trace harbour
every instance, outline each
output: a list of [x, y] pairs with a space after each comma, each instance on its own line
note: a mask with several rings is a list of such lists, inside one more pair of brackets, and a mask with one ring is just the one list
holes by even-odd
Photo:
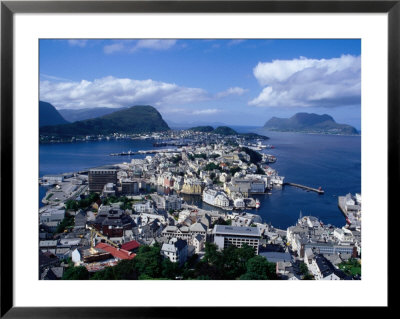
[[[275, 148], [262, 150], [261, 154], [265, 152], [279, 158], [276, 162], [269, 165], [290, 180], [305, 185], [322, 185], [326, 194], [340, 196], [348, 192], [355, 193], [360, 193], [361, 169], [361, 158], [359, 148], [361, 138], [354, 136], [334, 136], [271, 132], [263, 132], [270, 137]], [[79, 171], [83, 175], [91, 168], [119, 162], [115, 156], [108, 156], [112, 153], [119, 153], [123, 150], [132, 150], [137, 155], [125, 156], [127, 162], [135, 158], [143, 158], [148, 155], [138, 150], [154, 151], [152, 139], [138, 139], [134, 140], [121, 139], [117, 140], [90, 141], [83, 143], [39, 144], [40, 166], [39, 177], [49, 174], [61, 174], [65, 172]], [[327, 224], [342, 226], [346, 223], [345, 218], [338, 207], [337, 197], [329, 196], [315, 196], [313, 191], [308, 192], [296, 187], [276, 187], [267, 193], [251, 195], [259, 200], [261, 205], [257, 212], [265, 222], [272, 223], [275, 227], [284, 229], [296, 222], [300, 210], [307, 214], [318, 216]], [[200, 196], [189, 196], [184, 196], [186, 202], [208, 210], [219, 209], [202, 202]], [[40, 186], [39, 207], [44, 204], [40, 202], [47, 192], [46, 187]], [[344, 152], [347, 156], [338, 161], [338, 156]]]

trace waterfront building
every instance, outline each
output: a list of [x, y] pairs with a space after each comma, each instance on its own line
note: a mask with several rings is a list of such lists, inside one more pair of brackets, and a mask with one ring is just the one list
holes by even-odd
[[203, 187], [203, 183], [199, 180], [194, 178], [189, 178], [184, 180], [184, 184], [182, 187], [182, 188], [181, 192], [185, 194], [200, 195], [202, 194]]
[[264, 193], [265, 191], [266, 186], [264, 180], [253, 179], [251, 180], [250, 181], [250, 193]]
[[239, 193], [243, 195], [244, 197], [248, 197], [251, 188], [250, 181], [244, 179], [240, 179], [235, 177], [231, 179], [230, 183], [225, 183], [224, 186], [224, 191], [231, 197], [232, 192], [233, 193]]
[[92, 192], [102, 192], [104, 187], [107, 183], [112, 183], [116, 184], [117, 182], [117, 170], [113, 168], [96, 168], [94, 169], [90, 169], [89, 172], [89, 191]]
[[234, 207], [237, 208], [245, 208], [245, 203], [243, 199], [241, 198], [236, 198], [234, 201]]
[[209, 188], [206, 188], [203, 192], [202, 198], [204, 202], [205, 202], [211, 205], [221, 207], [229, 207], [230, 202], [228, 197], [227, 196], [224, 192]]
[[245, 244], [253, 247], [257, 255], [258, 255], [260, 241], [261, 235], [259, 229], [256, 227], [240, 227], [221, 225], [215, 225], [212, 232], [213, 238], [214, 243], [217, 245], [219, 249], [224, 249], [230, 245], [233, 245], [240, 248]]

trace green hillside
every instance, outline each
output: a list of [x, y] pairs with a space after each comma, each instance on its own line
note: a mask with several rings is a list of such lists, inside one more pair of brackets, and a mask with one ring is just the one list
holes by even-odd
[[108, 114], [97, 118], [85, 120], [63, 125], [47, 126], [40, 128], [40, 135], [49, 136], [57, 136], [62, 137], [86, 135], [106, 135], [114, 133], [134, 134], [141, 133], [156, 132], [165, 131], [170, 129], [167, 124], [163, 119], [160, 113], [153, 107], [148, 105], [146, 106], [135, 106]]

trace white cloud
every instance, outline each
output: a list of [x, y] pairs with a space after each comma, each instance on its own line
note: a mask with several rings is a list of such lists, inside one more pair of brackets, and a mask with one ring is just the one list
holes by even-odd
[[134, 41], [130, 40], [126, 40], [115, 42], [109, 45], [104, 46], [103, 51], [107, 54], [111, 54], [115, 52], [121, 52], [132, 53], [142, 49], [155, 50], [161, 51], [163, 50], [167, 50], [171, 48], [176, 44], [177, 40], [167, 39], [146, 39], [142, 40]]
[[64, 78], [50, 75], [42, 73], [40, 73], [40, 77], [43, 78], [50, 79], [48, 80], [64, 81], [71, 81], [68, 79]]
[[228, 46], [232, 46], [237, 45], [245, 41], [246, 40], [240, 39], [235, 39], [233, 40], [232, 40], [228, 42]]
[[136, 50], [144, 48], [148, 49], [159, 50], [166, 50], [172, 47], [176, 44], [176, 40], [139, 40], [133, 50]]
[[302, 57], [298, 59], [288, 60], [275, 60], [271, 62], [261, 62], [253, 69], [253, 73], [260, 85], [264, 87], [259, 96], [250, 101], [249, 105], [270, 107], [279, 106], [291, 107], [292, 106], [301, 106], [306, 107], [313, 106], [330, 107], [360, 104], [361, 94], [361, 56], [343, 55], [341, 57], [329, 59], [309, 59]]
[[187, 107], [183, 108], [169, 107], [160, 107], [159, 110], [162, 114], [173, 114], [186, 115], [184, 116], [191, 115], [200, 115], [198, 116], [206, 115], [210, 115], [223, 112], [222, 111], [222, 110], [214, 108], [202, 109], [192, 109]]
[[103, 51], [104, 49], [104, 53], [109, 54], [111, 54], [115, 52], [122, 51], [125, 47], [123, 43], [119, 42], [120, 43], [116, 43], [109, 45], [104, 46]]
[[244, 89], [240, 87], [231, 87], [224, 91], [220, 92], [216, 94], [216, 97], [219, 98], [225, 97], [231, 95], [239, 95], [239, 96], [244, 94], [244, 93], [248, 91], [247, 89]]
[[195, 110], [191, 113], [194, 115], [206, 115], [215, 114], [221, 112], [221, 110], [217, 109], [202, 109], [200, 110]]
[[150, 79], [146, 80], [137, 80], [126, 78], [117, 78], [110, 76], [90, 81], [83, 80], [79, 82], [62, 82], [40, 81], [40, 99], [51, 103], [58, 108], [65, 108], [76, 109], [88, 107], [113, 107], [132, 106], [136, 104], [149, 104], [154, 106], [182, 104], [207, 100], [209, 97], [205, 90], [198, 88], [190, 88], [179, 86], [175, 84], [156, 81]]
[[70, 46], [74, 46], [85, 47], [87, 43], [87, 40], [68, 40], [68, 42]]

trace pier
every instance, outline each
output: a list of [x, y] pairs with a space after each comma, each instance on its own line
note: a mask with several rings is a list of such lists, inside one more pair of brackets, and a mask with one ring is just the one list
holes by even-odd
[[317, 189], [318, 188], [314, 188], [307, 186], [299, 184], [286, 182], [286, 183], [283, 184], [303, 189], [310, 191], [316, 192], [316, 193], [320, 194], [324, 194], [324, 190], [321, 189], [321, 187]]

